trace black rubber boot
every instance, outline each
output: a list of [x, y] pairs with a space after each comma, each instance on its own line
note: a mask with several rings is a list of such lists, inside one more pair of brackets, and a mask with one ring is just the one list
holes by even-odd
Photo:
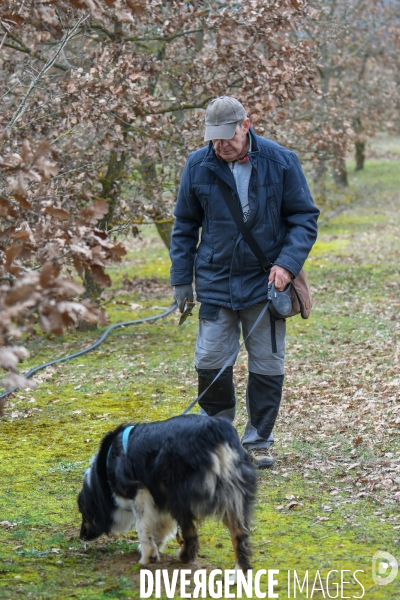
[[252, 426], [257, 430], [257, 434], [262, 438], [267, 440], [273, 429], [279, 410], [282, 394], [284, 375], [271, 376], [258, 374], [250, 372], [248, 378], [247, 393], [248, 415]]
[[[209, 416], [216, 417], [224, 417], [233, 422], [235, 415], [235, 408], [236, 402], [233, 381], [233, 366], [228, 366], [199, 401], [199, 405]], [[198, 375], [198, 395], [200, 395], [211, 383], [220, 370], [218, 369], [200, 369], [196, 368]]]

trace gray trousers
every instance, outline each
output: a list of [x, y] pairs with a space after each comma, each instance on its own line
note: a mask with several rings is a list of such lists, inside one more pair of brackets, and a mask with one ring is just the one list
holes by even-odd
[[[282, 319], [277, 320], [267, 311], [258, 325], [245, 344], [248, 355], [249, 382], [247, 388], [246, 400], [248, 419], [242, 443], [248, 449], [256, 447], [269, 447], [273, 442], [272, 429], [279, 406], [282, 389], [284, 368], [286, 322]], [[238, 311], [221, 307], [202, 305], [199, 314], [200, 321], [195, 353], [195, 363], [199, 376], [199, 393], [206, 385], [208, 379], [211, 384], [213, 373], [220, 369], [234, 352], [239, 350], [241, 328], [245, 339], [264, 305], [258, 304]], [[221, 380], [219, 396], [214, 393], [212, 416], [223, 416], [233, 421], [235, 414], [235, 402], [233, 385], [227, 382], [225, 389], [232, 396], [230, 403], [224, 405], [224, 386]], [[234, 360], [232, 360], [225, 376], [225, 380], [231, 376]], [[275, 405], [275, 418], [271, 417], [271, 404]], [[221, 410], [218, 410], [218, 397], [221, 397]], [[205, 412], [210, 414], [206, 399]], [[264, 438], [264, 431], [270, 432]], [[217, 381], [211, 389], [218, 385]]]

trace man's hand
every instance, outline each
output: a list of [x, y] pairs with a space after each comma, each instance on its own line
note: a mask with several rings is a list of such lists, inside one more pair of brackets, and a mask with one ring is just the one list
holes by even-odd
[[183, 313], [185, 306], [186, 301], [193, 302], [193, 289], [192, 284], [185, 284], [181, 285], [174, 286], [174, 297], [178, 305], [180, 312]]
[[275, 282], [275, 287], [277, 291], [283, 291], [287, 285], [291, 282], [292, 278], [292, 273], [286, 269], [278, 265], [274, 265], [270, 270], [269, 279], [269, 283]]

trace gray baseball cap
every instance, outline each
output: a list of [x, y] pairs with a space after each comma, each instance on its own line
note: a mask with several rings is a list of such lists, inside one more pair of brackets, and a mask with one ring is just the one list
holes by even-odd
[[211, 101], [206, 110], [205, 121], [206, 128], [205, 133], [204, 140], [209, 141], [215, 139], [232, 139], [235, 133], [237, 122], [244, 120], [247, 116], [244, 108], [238, 100], [232, 97], [226, 96], [221, 96]]

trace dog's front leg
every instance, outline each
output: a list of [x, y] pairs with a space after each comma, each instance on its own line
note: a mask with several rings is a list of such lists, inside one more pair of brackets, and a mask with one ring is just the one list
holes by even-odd
[[135, 518], [137, 532], [140, 544], [141, 557], [139, 563], [144, 565], [160, 561], [159, 554], [155, 540], [154, 526], [157, 522], [157, 511], [151, 494], [146, 489], [142, 489], [138, 493], [135, 499], [132, 503], [132, 507]]
[[169, 540], [174, 538], [177, 534], [177, 523], [170, 514], [164, 514], [166, 513], [160, 515], [157, 527], [155, 542], [158, 548], [159, 553], [162, 553], [166, 545]]
[[145, 565], [151, 563], [159, 562], [160, 561], [158, 549], [151, 532], [142, 524], [137, 524], [137, 530], [140, 546], [141, 557], [139, 561], [140, 564]]

